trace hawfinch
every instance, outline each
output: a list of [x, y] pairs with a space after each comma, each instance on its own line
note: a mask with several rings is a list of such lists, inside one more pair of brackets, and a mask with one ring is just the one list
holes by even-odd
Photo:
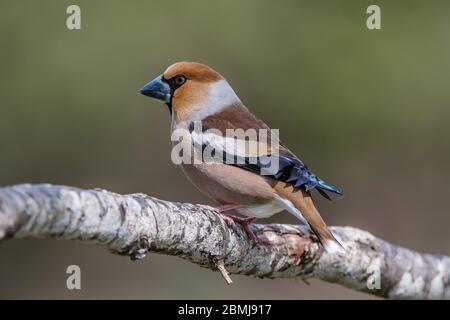
[[[187, 150], [187, 159], [198, 161], [184, 161], [180, 163], [185, 174], [198, 189], [222, 205], [214, 209], [223, 216], [230, 226], [237, 222], [241, 224], [250, 239], [254, 239], [254, 235], [249, 225], [255, 218], [266, 218], [286, 209], [311, 229], [327, 252], [343, 252], [343, 248], [329, 229], [316, 208], [311, 195], [311, 190], [315, 189], [323, 196], [330, 200], [327, 191], [342, 195], [342, 191], [337, 187], [318, 178], [284, 145], [276, 139], [275, 135], [270, 134], [267, 140], [260, 142], [261, 133], [256, 136], [257, 148], [250, 146], [250, 142], [256, 139], [231, 139], [226, 135], [232, 130], [246, 131], [250, 129], [259, 133], [263, 130], [270, 130], [268, 126], [247, 109], [222, 75], [204, 64], [189, 62], [178, 62], [168, 67], [163, 74], [148, 83], [139, 90], [141, 94], [160, 100], [167, 105], [171, 114], [171, 125], [172, 137], [175, 132], [185, 132], [185, 139], [175, 138], [174, 145], [188, 147], [188, 143], [201, 148], [183, 149], [183, 154]], [[214, 161], [202, 161], [201, 152], [211, 148]], [[244, 219], [223, 214], [232, 209], [249, 218]], [[230, 142], [239, 144], [233, 148], [228, 147]], [[267, 165], [267, 160], [271, 161], [271, 169]], [[235, 161], [224, 161], [225, 156], [229, 159]], [[215, 157], [216, 152], [222, 156]]]

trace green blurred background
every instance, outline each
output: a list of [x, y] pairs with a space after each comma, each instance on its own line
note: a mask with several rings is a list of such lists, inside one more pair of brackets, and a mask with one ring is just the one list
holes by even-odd
[[[170, 160], [169, 117], [166, 107], [136, 93], [139, 88], [175, 61], [188, 60], [209, 64], [225, 76], [247, 106], [274, 128], [280, 128], [281, 139], [321, 177], [342, 187], [346, 193], [345, 198], [330, 202], [317, 198], [319, 207], [330, 225], [348, 225], [363, 228], [393, 243], [432, 253], [450, 254], [449, 232], [450, 142], [450, 1], [444, 1], [145, 1], [10, 1], [0, 3], [1, 48], [0, 53], [0, 185], [47, 182], [88, 188], [99, 187], [122, 193], [142, 192], [168, 200], [201, 203], [211, 203], [193, 187]], [[91, 245], [51, 240], [22, 240], [2, 243], [0, 247], [0, 298], [288, 298], [366, 298], [370, 296], [312, 279], [310, 287], [297, 280], [264, 280], [234, 275], [235, 285], [226, 286], [218, 273], [203, 269], [177, 258], [155, 254], [140, 262], [133, 262]], [[375, 3], [381, 7], [383, 29], [370, 32], [366, 27], [366, 6]], [[82, 291], [66, 290], [66, 266], [78, 264], [82, 271]], [[74, 3], [81, 7], [82, 29], [74, 32], [66, 29], [66, 7]], [[297, 223], [284, 212], [271, 221]]]

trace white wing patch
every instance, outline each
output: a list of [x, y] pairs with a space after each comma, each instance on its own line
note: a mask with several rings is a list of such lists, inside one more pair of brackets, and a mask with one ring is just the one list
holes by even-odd
[[[257, 140], [248, 140], [226, 136], [222, 136], [220, 131], [215, 129], [210, 129], [205, 132], [198, 132], [194, 129], [191, 134], [192, 142], [195, 146], [206, 146], [209, 150], [210, 153], [213, 149], [218, 160], [223, 160], [225, 155], [236, 156], [243, 162], [237, 164], [245, 164], [245, 158], [257, 157], [263, 155], [267, 155], [267, 143], [255, 141]], [[231, 162], [234, 158], [230, 158]]]

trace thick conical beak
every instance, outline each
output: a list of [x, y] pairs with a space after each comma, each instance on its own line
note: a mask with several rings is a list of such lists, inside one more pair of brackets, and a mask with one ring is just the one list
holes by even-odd
[[165, 80], [162, 75], [161, 75], [149, 82], [140, 89], [139, 92], [144, 95], [163, 101], [165, 103], [170, 103], [171, 97], [171, 89], [169, 85]]

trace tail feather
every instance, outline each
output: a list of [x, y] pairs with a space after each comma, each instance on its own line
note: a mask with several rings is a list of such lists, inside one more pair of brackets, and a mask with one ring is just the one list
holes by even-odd
[[304, 190], [299, 190], [285, 183], [280, 183], [275, 184], [274, 188], [279, 196], [277, 200], [286, 210], [298, 218], [304, 223], [309, 226], [320, 242], [327, 253], [343, 253], [345, 250], [326, 225], [320, 214], [317, 210], [314, 204], [310, 193]]
[[316, 188], [316, 189], [322, 196], [326, 198], [326, 199], [331, 201], [332, 200], [330, 196], [323, 190], [320, 188]]
[[343, 191], [338, 187], [330, 183], [326, 182], [322, 180], [319, 180], [319, 182], [316, 188], [329, 191], [335, 193], [339, 195], [343, 195]]
[[328, 227], [323, 228], [317, 231], [314, 227], [310, 226], [312, 230], [319, 240], [326, 252], [331, 254], [338, 253], [340, 254], [345, 253], [345, 249], [342, 244], [338, 241]]

